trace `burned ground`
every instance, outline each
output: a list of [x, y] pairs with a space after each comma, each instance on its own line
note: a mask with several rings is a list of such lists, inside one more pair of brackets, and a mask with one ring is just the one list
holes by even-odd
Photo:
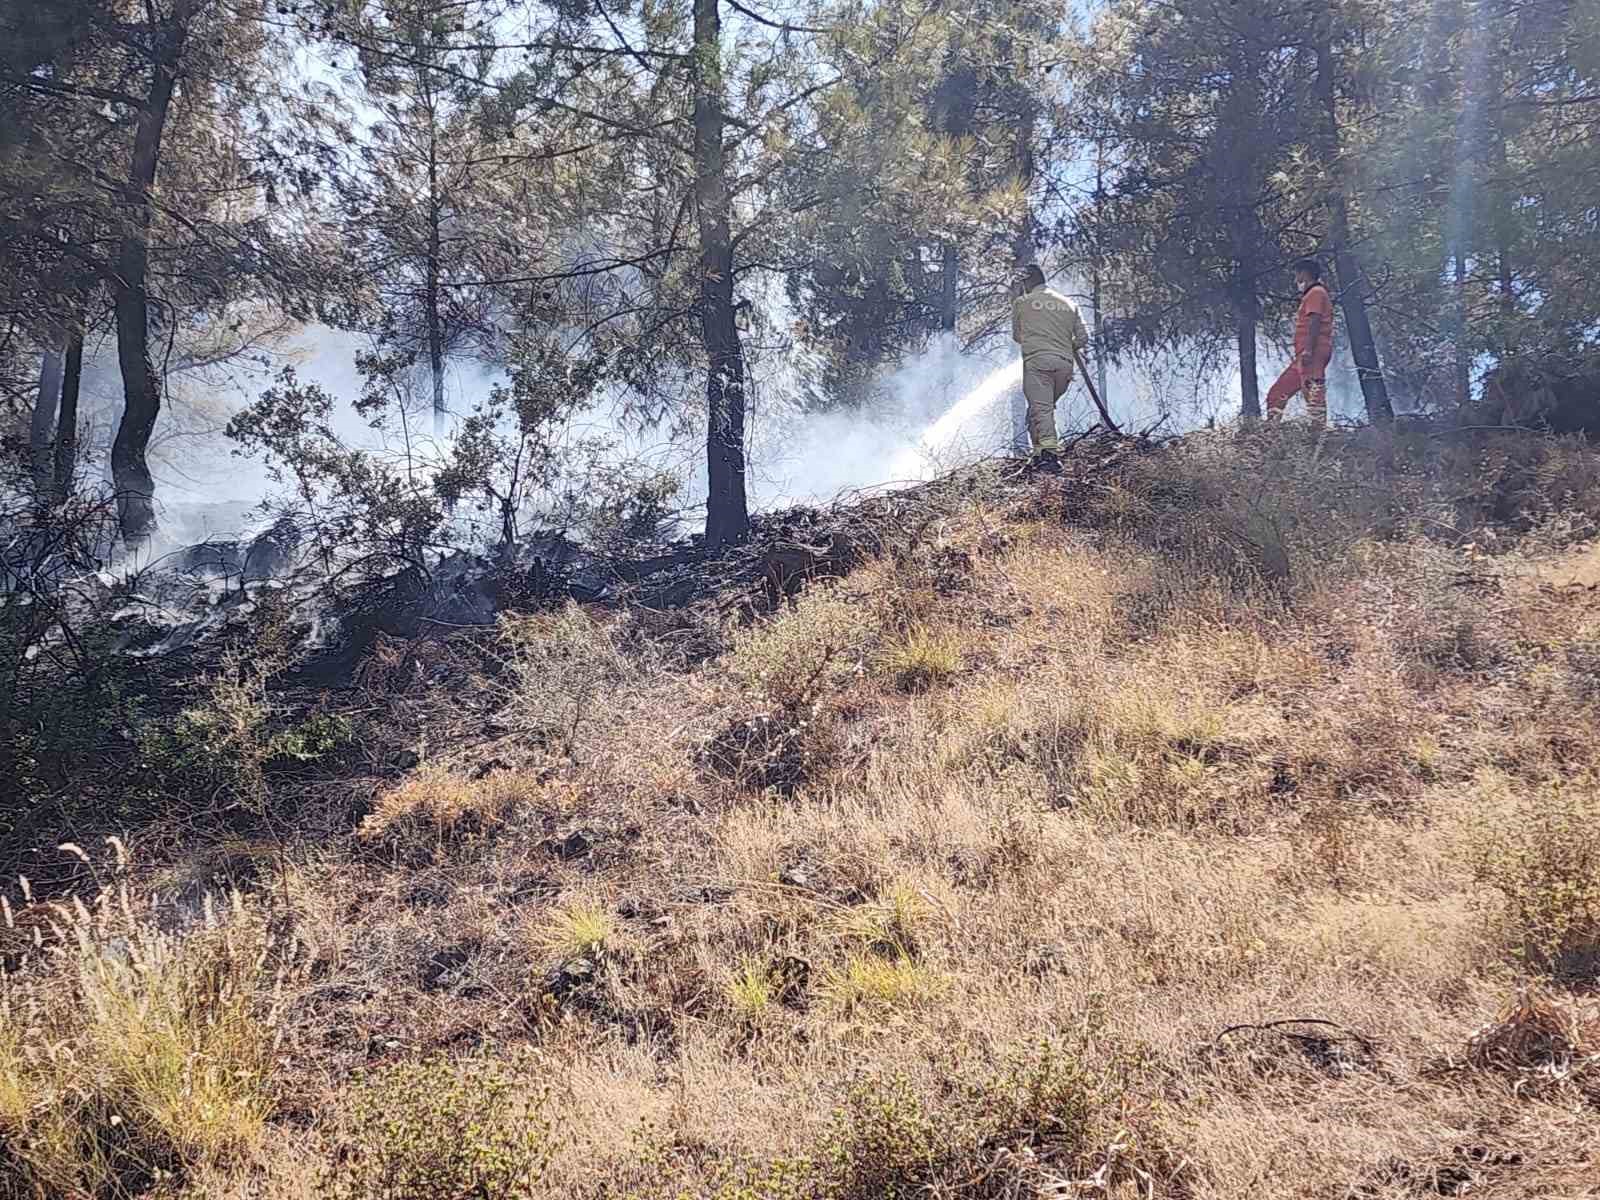
[[308, 686], [298, 652], [211, 660], [125, 749], [82, 759], [74, 784], [104, 801], [139, 786], [133, 821], [63, 828], [7, 892], [5, 1005], [0, 1015], [0, 1195], [384, 1196], [829, 1197], [1592, 1195], [1597, 1176], [1600, 1027], [1592, 999], [1600, 934], [1600, 770], [1591, 647], [1600, 637], [1600, 602], [1585, 580], [1597, 507], [1591, 451], [1516, 435], [1306, 438], [1291, 429], [1273, 436], [1084, 441], [1055, 475], [999, 461], [927, 487], [771, 519], [738, 554], [621, 571], [601, 595], [522, 603], [479, 629], [378, 630], [334, 688]]

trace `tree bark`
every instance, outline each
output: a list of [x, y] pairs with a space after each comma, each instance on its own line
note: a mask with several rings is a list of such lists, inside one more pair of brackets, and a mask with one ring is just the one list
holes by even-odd
[[1258, 322], [1253, 306], [1243, 306], [1238, 310], [1237, 347], [1240, 365], [1241, 399], [1241, 415], [1246, 422], [1258, 421], [1261, 417], [1261, 410], [1256, 343]]
[[[1038, 264], [1035, 243], [1035, 226], [1030, 199], [1031, 188], [1035, 175], [1035, 159], [1033, 145], [1036, 127], [1037, 108], [1026, 94], [1018, 92], [1015, 101], [1021, 109], [1013, 151], [1018, 183], [1023, 195], [1022, 210], [1012, 241], [1014, 276], [1026, 267]], [[1011, 428], [1011, 449], [1014, 454], [1026, 455], [1031, 447], [1027, 427], [1027, 404], [1019, 387], [1012, 390], [1010, 406]], [[953, 334], [958, 316], [955, 283], [958, 274], [957, 263], [947, 259], [945, 328]]]
[[959, 313], [958, 306], [959, 253], [955, 245], [948, 243], [944, 246], [941, 279], [940, 329], [947, 333], [954, 333]]
[[1470, 355], [1467, 344], [1467, 311], [1468, 305], [1465, 260], [1460, 247], [1452, 254], [1454, 294], [1451, 317], [1454, 358], [1454, 382], [1455, 402], [1458, 410], [1465, 408], [1470, 398]]
[[1519, 340], [1517, 328], [1517, 302], [1512, 247], [1515, 229], [1515, 215], [1508, 196], [1509, 174], [1506, 125], [1508, 64], [1504, 52], [1497, 55], [1491, 152], [1495, 180], [1494, 209], [1497, 246], [1497, 268], [1499, 299], [1501, 354], [1507, 356], [1515, 354]]
[[76, 461], [78, 416], [84, 345], [84, 335], [81, 326], [73, 329], [68, 340], [53, 457], [53, 488], [57, 502], [65, 502], [72, 494]]
[[1020, 101], [1023, 109], [1018, 125], [1014, 150], [1018, 183], [1023, 193], [1023, 207], [1018, 228], [1013, 240], [1014, 265], [1020, 269], [1036, 262], [1037, 257], [1034, 244], [1035, 228], [1030, 197], [1035, 174], [1034, 140], [1037, 120], [1037, 107], [1028, 96], [1023, 96]]
[[154, 482], [148, 466], [148, 447], [161, 406], [161, 381], [154, 368], [149, 347], [148, 239], [151, 222], [150, 196], [158, 171], [162, 141], [176, 81], [176, 71], [193, 12], [193, 0], [179, 0], [171, 16], [151, 29], [152, 75], [148, 96], [138, 115], [131, 169], [124, 190], [125, 230], [119, 245], [112, 284], [120, 368], [124, 393], [124, 411], [111, 451], [112, 482], [117, 498], [120, 530], [125, 541], [136, 542], [148, 538], [155, 528]]
[[426, 93], [429, 110], [428, 174], [429, 180], [428, 240], [424, 302], [435, 434], [443, 434], [445, 425], [445, 413], [442, 317], [440, 312], [441, 240], [442, 207], [439, 194], [437, 128], [437, 115], [431, 92]]
[[55, 427], [57, 408], [62, 388], [63, 370], [63, 353], [58, 339], [52, 336], [50, 345], [42, 351], [38, 390], [31, 418], [29, 443], [36, 489], [41, 496], [47, 491], [51, 475], [51, 445]]
[[1228, 222], [1231, 245], [1231, 296], [1235, 319], [1241, 398], [1241, 418], [1247, 425], [1262, 417], [1256, 343], [1261, 310], [1261, 263], [1268, 240], [1257, 205], [1265, 192], [1261, 95], [1266, 61], [1261, 42], [1248, 36], [1233, 41], [1228, 58], [1232, 80], [1223, 109], [1227, 128], [1233, 132], [1222, 169], [1231, 182], [1231, 198], [1225, 189], [1221, 202], [1233, 209]]
[[443, 434], [445, 425], [445, 407], [443, 361], [443, 341], [438, 310], [439, 278], [436, 254], [437, 244], [436, 234], [431, 244], [426, 283], [426, 315], [429, 364], [435, 434]]
[[1341, 141], [1339, 132], [1331, 28], [1326, 16], [1321, 20], [1316, 45], [1316, 88], [1323, 111], [1325, 167], [1329, 173], [1330, 242], [1334, 257], [1337, 288], [1368, 417], [1375, 425], [1386, 426], [1393, 422], [1393, 410], [1380, 364], [1366, 303], [1366, 280], [1351, 245], [1348, 205], [1341, 173]]
[[734, 277], [729, 195], [724, 162], [724, 102], [721, 60], [719, 0], [694, 0], [694, 67], [695, 193], [700, 244], [700, 318], [708, 365], [707, 390], [707, 463], [708, 489], [705, 546], [711, 550], [743, 540], [751, 530], [746, 490], [745, 433], [745, 363], [734, 310]]
[[[977, 78], [971, 66], [953, 52], [946, 59], [946, 75], [937, 88], [934, 96], [935, 123], [954, 143], [969, 136], [973, 125], [977, 98]], [[946, 243], [943, 249], [940, 314], [940, 330], [952, 334], [956, 331], [959, 315], [960, 252], [955, 243]]]
[[[1094, 361], [1099, 391], [1103, 399], [1108, 393], [1107, 380], [1108, 372], [1105, 322], [1102, 309], [1102, 297], [1101, 256], [1097, 248], [1093, 257], [1092, 277], [1092, 302], [1094, 313]], [[1095, 192], [1096, 226], [1100, 225], [1100, 214], [1104, 193], [1104, 137], [1096, 137], [1096, 177]]]

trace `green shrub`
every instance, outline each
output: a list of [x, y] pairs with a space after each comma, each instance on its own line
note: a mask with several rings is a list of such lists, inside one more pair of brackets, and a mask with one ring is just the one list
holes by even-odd
[[129, 630], [116, 616], [128, 601], [123, 587], [99, 571], [99, 547], [106, 544], [114, 526], [115, 504], [110, 494], [93, 489], [55, 506], [33, 503], [30, 480], [13, 473], [18, 463], [0, 452], [0, 777], [7, 785], [7, 803], [0, 807], [0, 851], [7, 859], [63, 827], [77, 826], [84, 788], [63, 789], [85, 760], [121, 744], [115, 734], [136, 712], [138, 696], [149, 683], [149, 665], [117, 653]]
[[164, 794], [189, 794], [228, 798], [257, 810], [267, 801], [269, 767], [277, 761], [310, 762], [332, 753], [351, 738], [351, 725], [344, 716], [317, 713], [286, 727], [273, 729], [275, 715], [266, 684], [274, 668], [238, 655], [230, 655], [207, 687], [203, 701], [146, 730], [141, 740], [142, 761], [152, 785]]
[[956, 1140], [961, 1137], [957, 1126], [936, 1118], [903, 1077], [863, 1084], [853, 1089], [835, 1116], [819, 1157], [825, 1181], [820, 1193], [830, 1200], [896, 1200], [933, 1191], [942, 1178], [950, 1175]]
[[[1054, 1185], [1088, 1177], [1104, 1165], [1104, 1155], [1115, 1134], [1123, 1144], [1124, 1160], [1107, 1172], [1111, 1181], [1148, 1154], [1133, 1129], [1116, 1127], [1125, 1110], [1123, 1063], [1104, 1071], [1091, 1070], [1075, 1053], [1048, 1041], [1012, 1057], [996, 1072], [957, 1081], [952, 1097], [934, 1107], [902, 1077], [867, 1082], [853, 1089], [838, 1111], [816, 1156], [818, 1179], [814, 1194], [824, 1200], [876, 1200], [925, 1195], [1039, 1195]], [[987, 1181], [978, 1191], [971, 1190], [976, 1180]]]
[[506, 1065], [483, 1060], [454, 1064], [440, 1057], [391, 1067], [365, 1079], [354, 1089], [347, 1106], [349, 1143], [324, 1171], [320, 1193], [345, 1200], [475, 1200], [480, 1197], [514, 1200], [539, 1194], [551, 1153], [551, 1126], [542, 1114], [547, 1093], [532, 1089]]
[[688, 1195], [714, 1200], [909, 1200], [910, 1196], [1010, 1197], [1088, 1194], [1094, 1176], [1093, 1194], [1122, 1194], [1116, 1189], [1137, 1181], [1140, 1195], [1158, 1178], [1172, 1174], [1170, 1158], [1144, 1134], [1140, 1108], [1132, 1103], [1129, 1085], [1136, 1063], [1120, 1054], [1104, 1068], [1092, 1068], [1068, 1047], [1046, 1041], [1011, 1056], [997, 1068], [964, 1073], [942, 1085], [936, 1098], [903, 1075], [862, 1079], [849, 1089], [826, 1127], [802, 1153], [761, 1159], [700, 1159], [689, 1146], [657, 1145], [643, 1157], [648, 1179], [627, 1194], [643, 1200], [680, 1200]]
[[794, 609], [778, 618], [737, 634], [727, 664], [734, 677], [783, 709], [796, 710], [807, 706], [829, 685], [859, 673], [877, 633], [864, 617], [861, 606], [848, 600], [836, 585], [810, 587], [799, 599]]

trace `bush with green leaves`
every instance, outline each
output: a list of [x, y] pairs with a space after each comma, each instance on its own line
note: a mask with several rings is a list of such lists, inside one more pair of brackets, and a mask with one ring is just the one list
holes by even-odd
[[191, 795], [258, 808], [268, 799], [268, 769], [277, 763], [307, 763], [326, 757], [350, 740], [352, 729], [347, 717], [318, 712], [284, 726], [278, 719], [266, 685], [273, 671], [271, 664], [231, 653], [206, 687], [202, 701], [147, 729], [140, 741], [142, 766], [151, 785], [163, 795]]
[[99, 569], [115, 531], [115, 500], [107, 491], [88, 489], [52, 506], [37, 503], [22, 465], [0, 453], [0, 777], [9, 783], [11, 801], [0, 814], [0, 842], [38, 837], [27, 828], [42, 816], [35, 804], [58, 790], [82, 758], [104, 748], [116, 728], [132, 713], [139, 675], [129, 660], [115, 654], [119, 634], [113, 614], [127, 602], [121, 587]]
[[543, 1113], [548, 1094], [517, 1073], [515, 1064], [476, 1060], [457, 1063], [439, 1058], [387, 1067], [363, 1079], [353, 1091], [346, 1110], [348, 1142], [323, 1171], [319, 1193], [340, 1200], [475, 1200], [480, 1197], [513, 1200], [540, 1195], [552, 1148], [552, 1126]]
[[[1014, 1056], [992, 1074], [957, 1082], [954, 1102], [933, 1107], [902, 1077], [871, 1081], [855, 1088], [837, 1112], [816, 1158], [821, 1176], [816, 1193], [827, 1200], [881, 1200], [942, 1193], [988, 1174], [998, 1188], [1009, 1172], [1013, 1189], [1041, 1181], [1018, 1177], [1032, 1171], [1031, 1163], [1049, 1163], [1059, 1178], [1077, 1178], [1091, 1174], [1125, 1096], [1120, 1064], [1105, 1070], [1092, 1069], [1076, 1053], [1048, 1041]], [[1011, 1162], [1009, 1170], [996, 1165]]]
[[764, 699], [786, 709], [799, 709], [811, 703], [825, 687], [862, 671], [878, 638], [878, 629], [860, 604], [852, 602], [837, 584], [824, 584], [808, 588], [790, 613], [738, 633], [728, 662], [732, 674], [740, 682], [762, 694]]
[[714, 1200], [904, 1200], [924, 1196], [1007, 1196], [1077, 1194], [1081, 1182], [1099, 1176], [1096, 1191], [1169, 1172], [1170, 1158], [1147, 1132], [1130, 1085], [1140, 1063], [1123, 1052], [1095, 1066], [1076, 1048], [1047, 1040], [1014, 1053], [996, 1068], [963, 1073], [945, 1081], [937, 1098], [903, 1075], [864, 1078], [851, 1087], [820, 1136], [801, 1153], [758, 1160], [723, 1160], [710, 1165], [682, 1160], [666, 1146], [647, 1156], [652, 1181], [635, 1195], [663, 1200], [694, 1194]]

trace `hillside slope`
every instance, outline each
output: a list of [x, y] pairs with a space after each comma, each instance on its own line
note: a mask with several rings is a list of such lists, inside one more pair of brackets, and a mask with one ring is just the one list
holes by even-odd
[[377, 646], [347, 693], [275, 693], [270, 655], [237, 658], [202, 690], [133, 774], [160, 779], [161, 813], [109, 846], [64, 830], [61, 861], [80, 864], [79, 901], [8, 890], [0, 1045], [0, 1196], [720, 1197], [726, 1200], [907, 1197], [1576, 1197], [1600, 1194], [1600, 1019], [1590, 998], [1600, 960], [1600, 597], [1590, 580], [1600, 475], [1592, 451], [1520, 437], [1404, 441], [1383, 470], [1368, 437], [1205, 437], [1008, 483], [984, 471], [926, 501], [914, 531], [839, 580], [815, 580], [777, 612], [752, 618], [724, 605], [662, 613], [577, 607], [504, 619], [496, 631]]

